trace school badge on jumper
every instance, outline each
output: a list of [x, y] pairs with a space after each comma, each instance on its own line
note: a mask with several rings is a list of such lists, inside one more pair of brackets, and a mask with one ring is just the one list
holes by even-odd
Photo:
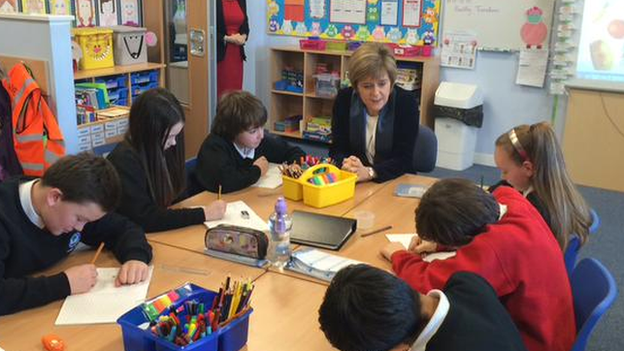
[[69, 241], [68, 248], [67, 252], [70, 253], [74, 251], [80, 242], [81, 240], [81, 233], [79, 232], [75, 232], [71, 237]]

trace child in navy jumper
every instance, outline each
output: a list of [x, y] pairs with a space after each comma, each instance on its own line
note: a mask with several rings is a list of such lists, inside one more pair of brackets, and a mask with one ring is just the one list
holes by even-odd
[[282, 139], [269, 135], [264, 135], [264, 126], [267, 121], [267, 112], [261, 101], [251, 94], [243, 91], [235, 91], [224, 96], [219, 103], [211, 134], [204, 141], [197, 157], [196, 180], [204, 189], [216, 193], [221, 185], [223, 193], [232, 192], [246, 188], [257, 182], [268, 170], [269, 162], [274, 163], [293, 162], [300, 159], [304, 154], [300, 148], [292, 146]]
[[62, 158], [49, 168], [41, 179], [16, 178], [0, 183], [0, 316], [44, 305], [72, 294], [88, 292], [96, 283], [97, 273], [94, 264], [84, 264], [71, 267], [61, 273], [49, 276], [31, 276], [36, 272], [49, 268], [69, 255], [80, 242], [93, 246], [103, 243], [122, 264], [116, 284], [134, 284], [146, 280], [148, 273], [148, 264], [152, 257], [152, 251], [141, 228], [113, 211], [120, 199], [121, 186], [115, 169], [106, 159], [84, 153]]

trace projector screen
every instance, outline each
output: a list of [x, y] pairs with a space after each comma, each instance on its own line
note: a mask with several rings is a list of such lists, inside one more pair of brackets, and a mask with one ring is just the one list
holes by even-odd
[[582, 23], [576, 68], [576, 85], [585, 85], [596, 88], [605, 87], [609, 90], [615, 89], [624, 91], [624, 0], [585, 0], [582, 18]]

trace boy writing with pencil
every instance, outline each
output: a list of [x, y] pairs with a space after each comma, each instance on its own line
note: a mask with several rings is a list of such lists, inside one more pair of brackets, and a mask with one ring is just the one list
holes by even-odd
[[438, 350], [453, 351], [492, 350], [525, 351], [521, 337], [516, 327], [490, 285], [476, 274], [464, 272], [453, 275], [443, 290], [433, 290], [424, 295], [413, 290], [407, 283], [383, 270], [363, 264], [345, 267], [336, 274], [327, 290], [319, 312], [319, 320], [322, 331], [333, 346], [342, 351], [384, 350], [393, 351], [434, 351]]
[[50, 276], [30, 276], [38, 271], [48, 268], [63, 259], [73, 251], [80, 242], [93, 246], [103, 243], [122, 264], [116, 283], [120, 285], [139, 283], [147, 278], [152, 252], [142, 229], [123, 217], [112, 212], [119, 201], [121, 193], [120, 182], [114, 167], [106, 159], [85, 153], [62, 158], [49, 168], [41, 179], [12, 179], [0, 184], [0, 316], [43, 305], [70, 295], [88, 292], [96, 284], [97, 272], [93, 263], [73, 266], [61, 273]]

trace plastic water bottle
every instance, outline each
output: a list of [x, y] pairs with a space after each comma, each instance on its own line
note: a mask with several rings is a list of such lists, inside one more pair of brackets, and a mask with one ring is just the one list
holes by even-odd
[[269, 217], [269, 226], [271, 235], [268, 253], [268, 258], [272, 265], [282, 270], [286, 266], [290, 259], [291, 254], [290, 243], [290, 236], [292, 225], [292, 217], [288, 214], [286, 201], [283, 197], [279, 197], [275, 205], [275, 212]]

